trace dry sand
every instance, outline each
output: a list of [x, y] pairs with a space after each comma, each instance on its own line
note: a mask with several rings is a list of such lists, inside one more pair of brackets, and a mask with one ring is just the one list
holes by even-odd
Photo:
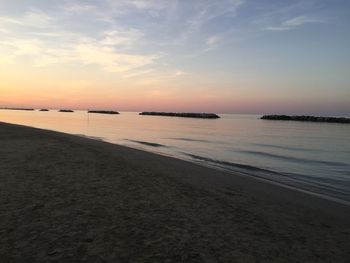
[[111, 144], [65, 134], [8, 124], [0, 123], [0, 262], [350, 262], [350, 211], [349, 207], [243, 176], [224, 173], [179, 160]]

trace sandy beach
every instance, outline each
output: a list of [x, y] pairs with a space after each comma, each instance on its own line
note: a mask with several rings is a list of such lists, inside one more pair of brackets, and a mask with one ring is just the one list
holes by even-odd
[[350, 207], [245, 176], [230, 174], [176, 159], [91, 139], [60, 133], [4, 123], [0, 123], [0, 262], [350, 262]]

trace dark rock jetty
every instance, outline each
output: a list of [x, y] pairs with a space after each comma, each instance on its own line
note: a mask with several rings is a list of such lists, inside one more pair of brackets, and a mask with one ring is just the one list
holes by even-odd
[[113, 114], [115, 115], [120, 113], [116, 111], [109, 111], [95, 110], [90, 110], [92, 111], [88, 111], [88, 113], [104, 114]]
[[46, 109], [41, 109], [38, 111], [41, 111], [46, 112], [50, 110]]
[[1, 108], [4, 110], [15, 110], [30, 111], [34, 111], [34, 109], [30, 108]]
[[299, 116], [298, 116], [278, 115], [265, 115], [261, 117], [261, 119], [266, 120], [278, 120], [297, 121], [317, 122], [337, 123], [350, 123], [350, 118], [340, 117], [327, 117], [307, 116], [303, 116], [305, 115]]
[[71, 110], [68, 110], [62, 109], [63, 110], [59, 110], [59, 112], [71, 113], [75, 111]]
[[162, 116], [181, 117], [196, 118], [215, 119], [219, 118], [221, 117], [216, 114], [212, 113], [177, 113], [159, 112], [142, 112], [138, 114], [141, 115], [145, 115], [158, 116]]

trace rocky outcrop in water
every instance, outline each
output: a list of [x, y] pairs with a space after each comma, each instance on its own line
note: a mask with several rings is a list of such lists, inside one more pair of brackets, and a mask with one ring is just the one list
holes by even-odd
[[94, 110], [90, 110], [92, 111], [88, 111], [88, 113], [104, 114], [111, 114], [113, 115], [120, 114], [119, 112], [115, 111], [106, 111], [96, 110], [98, 111]]
[[69, 110], [61, 109], [63, 110], [59, 110], [59, 112], [70, 113], [75, 112], [73, 110]]
[[46, 112], [50, 110], [47, 109], [41, 109], [38, 111]]
[[15, 110], [30, 111], [34, 111], [34, 109], [30, 108], [2, 108], [0, 109], [7, 110]]
[[144, 115], [159, 116], [163, 116], [180, 117], [195, 118], [214, 119], [220, 118], [221, 117], [216, 114], [212, 113], [180, 113], [162, 112], [142, 112], [138, 114], [140, 115]]
[[327, 117], [307, 116], [303, 116], [305, 115], [299, 116], [298, 116], [278, 115], [265, 115], [261, 117], [261, 119], [266, 120], [279, 120], [294, 121], [298, 121], [317, 122], [338, 123], [350, 123], [350, 118], [340, 117]]

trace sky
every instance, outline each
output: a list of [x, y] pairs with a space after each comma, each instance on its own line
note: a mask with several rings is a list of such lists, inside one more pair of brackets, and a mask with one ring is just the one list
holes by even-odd
[[0, 107], [68, 108], [77, 109], [112, 109], [122, 111], [185, 111], [231, 113], [251, 113], [308, 114], [350, 116], [350, 1], [346, 0], [196, 0], [95, 0], [87, 1], [28, 0], [22, 1], [0, 0]]

